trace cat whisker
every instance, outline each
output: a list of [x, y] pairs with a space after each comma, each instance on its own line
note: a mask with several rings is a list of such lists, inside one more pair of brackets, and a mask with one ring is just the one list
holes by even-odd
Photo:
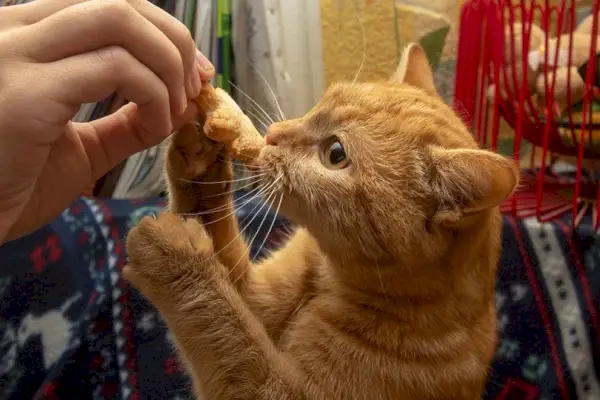
[[[229, 83], [244, 96], [253, 104], [257, 107], [257, 109], [261, 111], [268, 120], [272, 120], [271, 119], [269, 115], [260, 104], [242, 90], [236, 85], [232, 82], [230, 81]], [[270, 121], [273, 122], [275, 121]]]
[[[235, 270], [241, 261], [247, 256], [249, 260], [250, 247], [253, 242], [256, 238], [266, 219], [268, 215], [268, 211], [266, 211], [260, 224], [259, 225], [257, 230], [252, 238], [249, 242], [250, 245], [247, 250], [242, 255], [233, 267], [230, 268], [230, 270], [224, 279], [228, 279]], [[256, 214], [248, 224], [244, 228], [245, 231], [250, 225], [256, 216], [261, 213], [264, 207], [269, 205], [270, 199], [275, 196], [275, 192], [271, 192], [268, 198], [264, 201], [262, 205]], [[239, 276], [233, 283], [234, 287], [237, 282], [239, 278]]]
[[180, 181], [188, 183], [203, 185], [217, 184], [236, 183], [240, 182], [241, 181], [245, 181], [259, 177], [265, 175], [265, 173], [257, 175], [253, 175], [249, 177], [240, 178], [231, 180], [219, 181], [211, 181], [207, 182], [197, 181], [188, 180], [181, 178], [178, 180]]
[[272, 123], [275, 121], [272, 117], [272, 114], [266, 111], [266, 110], [256, 103], [248, 103], [247, 106], [249, 108], [253, 111], [259, 115], [257, 116], [263, 117], [268, 123]]
[[266, 130], [264, 131], [268, 130], [269, 125], [262, 119], [258, 117], [255, 113], [252, 112], [247, 109], [242, 110], [248, 115], [256, 119], [256, 121]]
[[[254, 176], [262, 175], [263, 174], [276, 171], [276, 169], [272, 167], [268, 167], [255, 165], [252, 166], [252, 169], [248, 169], [244, 163], [240, 160], [239, 159], [235, 159], [236, 162], [240, 163], [241, 166], [245, 167], [254, 174]], [[247, 158], [250, 159], [254, 158], [254, 156], [244, 152], [238, 151], [238, 154]]]
[[[225, 276], [223, 277], [223, 281], [228, 280], [239, 264], [246, 257], [250, 262], [249, 258], [250, 250], [250, 246], [247, 246], [246, 250], [242, 254], [242, 256], [238, 260], [234, 266], [229, 268], [229, 270]], [[245, 232], [252, 222], [260, 213], [266, 205], [268, 203], [260, 202], [251, 213], [256, 213], [249, 222], [244, 227], [238, 234], [234, 240], [235, 240], [241, 235]], [[217, 255], [231, 244], [233, 240], [225, 246], [219, 251], [215, 255]], [[237, 278], [233, 283], [237, 282]], [[257, 211], [254, 210], [258, 207]]]
[[256, 258], [261, 252], [266, 242], [267, 241], [277, 219], [283, 198], [283, 193], [281, 193], [280, 196], [279, 201], [268, 231], [267, 232], [254, 257], [253, 256], [253, 261], [257, 259]]
[[[261, 230], [263, 225], [265, 222], [268, 216], [268, 209], [267, 209], [255, 233], [249, 242], [250, 246], [249, 245], [248, 250], [252, 244], [253, 244]], [[231, 271], [235, 270], [244, 257], [250, 257], [249, 250], [247, 255], [245, 251], [236, 263], [231, 269]], [[235, 286], [239, 277], [233, 282], [234, 287]], [[269, 198], [269, 199], [274, 196], [276, 195], [273, 192]], [[265, 201], [265, 203], [270, 205], [269, 201]]]
[[274, 91], [264, 76], [252, 62], [249, 62], [250, 66], [254, 69], [261, 79], [265, 84], [270, 92], [279, 112], [280, 116], [280, 121], [282, 121], [286, 119], [286, 118], [281, 108], [280, 104]]
[[[266, 204], [262, 204], [259, 202], [250, 212], [250, 214], [255, 214], [252, 218], [244, 228], [240, 230], [240, 231], [233, 239], [214, 254], [211, 258], [213, 258], [217, 256], [226, 249], [240, 237], [250, 225], [252, 222], [258, 215], [264, 206]], [[258, 195], [262, 195], [268, 191], [271, 191], [273, 187], [275, 187], [276, 183], [284, 176], [281, 175], [265, 188], [263, 188], [263, 191]], [[258, 211], [255, 210], [259, 207]], [[270, 196], [273, 192], [268, 195]]]
[[243, 186], [230, 190], [230, 191], [212, 195], [200, 197], [199, 199], [206, 199], [218, 197], [234, 193], [238, 191], [255, 185], [260, 182], [261, 179], [260, 176], [255, 176], [256, 180], [253, 181], [249, 183], [247, 183]]
[[[242, 208], [244, 207], [259, 196], [261, 192], [255, 193], [254, 193], [257, 189], [261, 189], [260, 188], [256, 188], [247, 194], [243, 196], [239, 199], [237, 205], [235, 202], [234, 205], [233, 210], [228, 213], [228, 214], [217, 219], [212, 221], [207, 222], [203, 222], [203, 225], [206, 226], [216, 223], [237, 213], [238, 208]], [[250, 194], [251, 194], [253, 193], [255, 194], [243, 202], [243, 204], [239, 204], [241, 203], [241, 199], [246, 197]]]
[[355, 83], [363, 69], [366, 58], [366, 53], [367, 49], [366, 42], [366, 33], [364, 23], [362, 18], [360, 14], [359, 5], [357, 1], [353, 1], [354, 8], [361, 31], [362, 35], [362, 45], [363, 47], [361, 63], [360, 62], [359, 68], [352, 82]]
[[[271, 167], [258, 166], [254, 165], [252, 171], [255, 171], [259, 173], [271, 172], [275, 169]], [[255, 156], [244, 152], [238, 151], [238, 154], [249, 159], [253, 159], [254, 157]]]
[[270, 113], [271, 116], [277, 121], [282, 121], [281, 117], [276, 113]]
[[271, 114], [266, 112], [266, 111], [258, 109], [257, 107], [252, 104], [247, 104], [246, 110], [250, 112], [254, 112], [254, 114], [255, 118], [260, 119], [267, 125], [268, 125], [274, 122], [275, 121], [271, 118]]
[[[195, 216], [208, 215], [213, 214], [217, 212], [227, 210], [229, 206], [228, 204], [224, 204], [224, 205], [208, 210], [196, 212], [194, 213], [183, 213], [178, 215], [187, 216]], [[256, 195], [260, 194], [260, 191], [261, 187], [258, 187], [245, 194], [238, 199], [234, 201], [233, 202], [235, 207], [236, 203], [236, 202], [240, 202], [241, 200], [254, 193], [254, 191]]]
[[256, 195], [248, 199], [242, 204], [234, 204], [233, 210], [231, 211], [227, 214], [215, 220], [207, 222], [203, 222], [203, 225], [206, 226], [216, 223], [229, 217], [236, 214], [238, 209], [244, 207], [248, 204], [258, 196], [258, 194], [254, 194]]

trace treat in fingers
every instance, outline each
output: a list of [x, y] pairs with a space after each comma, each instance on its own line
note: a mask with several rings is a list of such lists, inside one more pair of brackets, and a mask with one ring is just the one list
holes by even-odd
[[259, 133], [250, 120], [243, 112], [234, 100], [230, 97], [228, 93], [219, 88], [214, 88], [211, 84], [205, 83], [200, 94], [196, 100], [200, 109], [200, 114], [204, 116], [204, 132], [210, 139], [224, 144], [229, 154], [234, 158], [241, 160], [247, 165], [252, 165], [265, 143], [263, 136]]

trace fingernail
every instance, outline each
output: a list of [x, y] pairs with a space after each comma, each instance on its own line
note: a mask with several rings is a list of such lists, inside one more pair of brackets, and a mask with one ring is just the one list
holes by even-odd
[[184, 92], [181, 97], [180, 100], [180, 104], [179, 115], [183, 114], [186, 110], [188, 105], [188, 101], [186, 93]]
[[208, 60], [204, 54], [202, 54], [198, 49], [196, 55], [197, 61], [202, 70], [206, 71], [210, 71], [214, 69], [214, 67], [212, 63]]
[[196, 98], [200, 93], [202, 85], [201, 79], [199, 73], [198, 68], [196, 65], [195, 68], [192, 68], [191, 75], [191, 79], [192, 87], [193, 91], [192, 98]]

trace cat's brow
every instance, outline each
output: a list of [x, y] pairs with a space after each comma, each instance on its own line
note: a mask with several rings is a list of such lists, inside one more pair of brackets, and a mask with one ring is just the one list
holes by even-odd
[[331, 118], [329, 113], [324, 111], [319, 111], [312, 115], [306, 122], [309, 129], [321, 132], [330, 130], [332, 126]]

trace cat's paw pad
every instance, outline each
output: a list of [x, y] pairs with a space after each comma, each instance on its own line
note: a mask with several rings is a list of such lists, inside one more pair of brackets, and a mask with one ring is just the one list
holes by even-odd
[[124, 270], [124, 277], [137, 286], [143, 286], [149, 284], [164, 285], [175, 281], [196, 268], [202, 268], [197, 265], [214, 257], [213, 243], [203, 226], [193, 219], [185, 220], [171, 213], [162, 213], [157, 218], [151, 217], [144, 217], [139, 224], [130, 231], [127, 240], [127, 248], [129, 259], [129, 264]]
[[223, 145], [208, 138], [201, 129], [194, 123], [190, 123], [185, 125], [172, 136], [168, 151], [168, 169], [170, 174], [177, 178], [190, 180], [194, 180], [202, 177], [209, 167], [217, 161], [220, 153], [223, 149]]

